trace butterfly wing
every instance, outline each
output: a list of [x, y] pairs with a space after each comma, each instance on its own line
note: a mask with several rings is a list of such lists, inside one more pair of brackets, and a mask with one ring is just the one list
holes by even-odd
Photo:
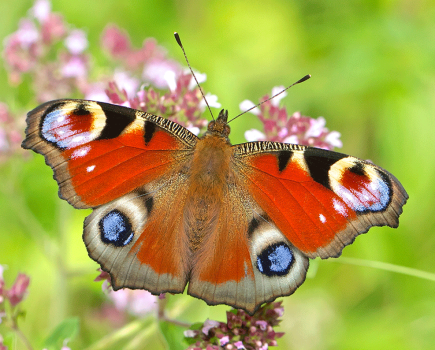
[[[265, 302], [274, 300], [278, 297], [292, 294], [304, 281], [308, 267], [308, 258], [292, 245], [290, 241], [284, 236], [261, 208], [257, 204], [236, 177], [231, 176], [236, 183], [229, 183], [224, 196], [225, 200], [221, 208], [218, 224], [215, 231], [211, 232], [204, 241], [201, 248], [194, 256], [191, 275], [188, 290], [189, 294], [202, 299], [211, 305], [223, 303], [237, 308], [241, 308], [252, 314]], [[270, 257], [274, 256], [280, 258], [271, 263]]]
[[408, 197], [402, 186], [394, 176], [377, 166], [359, 159], [339, 153], [308, 147], [270, 142], [255, 142], [233, 146], [232, 164], [221, 213], [218, 229], [209, 236], [195, 257], [188, 292], [213, 304], [223, 303], [244, 309], [252, 314], [262, 303], [273, 300], [278, 297], [292, 294], [304, 281], [308, 267], [308, 258], [320, 257], [325, 258], [338, 256], [346, 245], [352, 243], [356, 236], [367, 231], [370, 227], [386, 225], [397, 227], [402, 208]]
[[189, 255], [187, 249], [183, 249], [187, 238], [179, 223], [182, 214], [181, 209], [186, 194], [181, 190], [187, 178], [186, 171], [197, 137], [181, 126], [164, 118], [127, 108], [104, 103], [80, 100], [56, 100], [44, 104], [28, 113], [26, 135], [23, 146], [45, 156], [47, 164], [53, 168], [55, 178], [59, 185], [59, 196], [77, 208], [94, 208], [93, 213], [86, 218], [83, 237], [90, 256], [102, 265], [103, 269], [111, 273], [114, 289], [122, 287], [144, 288], [156, 293], [167, 291], [182, 291], [187, 281]]
[[397, 227], [400, 214], [408, 196], [402, 185], [392, 174], [373, 164], [357, 158], [335, 152], [309, 147], [271, 142], [254, 142], [235, 146], [235, 157], [240, 174], [246, 187], [252, 195], [254, 199], [289, 241], [305, 255], [311, 258], [318, 257], [325, 258], [339, 256], [344, 246], [352, 243], [356, 236], [367, 231], [371, 226], [384, 226]]

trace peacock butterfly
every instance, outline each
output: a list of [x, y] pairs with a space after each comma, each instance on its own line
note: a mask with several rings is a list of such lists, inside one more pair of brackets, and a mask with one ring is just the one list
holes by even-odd
[[111, 275], [113, 288], [145, 289], [154, 294], [167, 292], [182, 293], [189, 282], [187, 293], [211, 304], [227, 304], [254, 313], [262, 303], [291, 294], [304, 282], [310, 258], [338, 257], [345, 246], [351, 244], [357, 235], [367, 232], [370, 227], [387, 225], [395, 228], [408, 195], [398, 180], [387, 171], [369, 162], [340, 153], [299, 145], [262, 141], [231, 145], [229, 140], [228, 111], [222, 110], [217, 119], [209, 123], [207, 132], [199, 138], [182, 126], [162, 117], [120, 106], [85, 100], [62, 99], [45, 103], [28, 113], [26, 135], [21, 147], [43, 154], [47, 164], [51, 166], [59, 186], [59, 195], [77, 209], [92, 208], [93, 212], [85, 219], [83, 237], [89, 256]]

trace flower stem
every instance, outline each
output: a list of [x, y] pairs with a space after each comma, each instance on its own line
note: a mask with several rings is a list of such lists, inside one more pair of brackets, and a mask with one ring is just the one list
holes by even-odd
[[17, 320], [12, 320], [12, 327], [11, 327], [24, 344], [28, 350], [33, 350], [33, 348], [29, 341], [22, 331], [20, 330], [16, 321]]
[[168, 294], [165, 295], [167, 296], [163, 299], [158, 298], [158, 320], [171, 323], [181, 327], [188, 328], [192, 325], [191, 324], [186, 322], [179, 321], [175, 319], [172, 319], [166, 316], [165, 311], [165, 307], [167, 303], [168, 298]]

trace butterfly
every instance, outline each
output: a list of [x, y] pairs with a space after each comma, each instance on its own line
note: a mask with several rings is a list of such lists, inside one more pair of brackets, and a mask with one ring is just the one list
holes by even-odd
[[153, 293], [182, 293], [188, 284], [187, 293], [203, 300], [209, 305], [226, 304], [253, 314], [262, 303], [292, 294], [305, 280], [310, 258], [338, 257], [345, 246], [351, 244], [357, 235], [367, 232], [370, 227], [387, 225], [395, 228], [408, 195], [398, 180], [387, 171], [371, 163], [348, 155], [301, 145], [262, 141], [231, 145], [229, 138], [228, 111], [222, 110], [217, 119], [209, 123], [207, 132], [199, 138], [181, 125], [164, 118], [144, 112], [106, 103], [83, 100], [62, 99], [45, 103], [28, 113], [26, 135], [22, 147], [44, 155], [47, 164], [51, 166], [59, 186], [59, 196], [78, 209], [92, 208], [93, 212], [85, 219], [83, 237], [89, 256], [111, 275], [113, 288], [145, 289]]

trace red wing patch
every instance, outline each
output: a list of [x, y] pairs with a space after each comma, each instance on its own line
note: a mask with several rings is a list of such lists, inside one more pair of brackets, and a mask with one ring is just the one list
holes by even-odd
[[322, 258], [339, 255], [344, 246], [351, 243], [358, 234], [366, 232], [369, 227], [387, 225], [397, 227], [397, 220], [407, 196], [399, 182], [390, 174], [375, 166], [342, 154], [309, 148], [305, 151], [299, 148], [270, 152], [247, 154], [237, 159], [242, 165], [238, 169], [249, 192], [253, 195], [254, 199], [292, 244], [310, 257], [321, 256]]
[[53, 169], [60, 188], [60, 195], [76, 208], [96, 207], [119, 197], [148, 182], [152, 181], [166, 173], [170, 173], [176, 163], [181, 166], [192, 150], [197, 138], [179, 125], [162, 118], [123, 107], [89, 101], [75, 100], [57, 100], [45, 104], [28, 113], [26, 139], [23, 143], [23, 147], [33, 149], [46, 157], [46, 161]]

